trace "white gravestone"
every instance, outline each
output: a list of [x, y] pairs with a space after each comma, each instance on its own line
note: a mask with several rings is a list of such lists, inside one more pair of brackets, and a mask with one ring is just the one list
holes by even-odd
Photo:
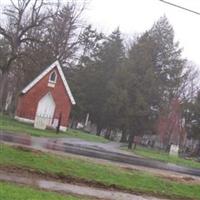
[[174, 156], [178, 156], [179, 148], [179, 146], [177, 145], [172, 144], [170, 147], [170, 151], [169, 154]]

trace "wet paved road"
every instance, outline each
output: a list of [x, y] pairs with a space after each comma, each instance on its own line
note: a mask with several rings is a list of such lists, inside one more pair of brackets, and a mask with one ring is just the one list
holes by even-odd
[[77, 185], [73, 184], [63, 183], [52, 181], [41, 179], [32, 179], [25, 177], [21, 177], [16, 175], [10, 174], [4, 174], [4, 172], [0, 170], [0, 179], [1, 181], [5, 181], [12, 182], [20, 184], [32, 186], [36, 187], [40, 189], [44, 189], [50, 191], [58, 192], [67, 194], [71, 194], [84, 196], [101, 199], [112, 200], [162, 200], [159, 198], [160, 199], [157, 198], [145, 196], [141, 196], [123, 192], [114, 191], [91, 187]]
[[[88, 147], [78, 146], [70, 144], [64, 143], [62, 146], [63, 151], [80, 155], [86, 156], [114, 161], [130, 164], [135, 165], [147, 167], [160, 169], [163, 170], [167, 170], [180, 173], [192, 175], [196, 176], [200, 176], [200, 169], [191, 168], [180, 166], [170, 163], [166, 163], [149, 159], [145, 158], [141, 158], [133, 155], [128, 155], [123, 153], [117, 152], [112, 152], [104, 149], [100, 150]], [[56, 146], [55, 146], [54, 150], [60, 150], [58, 149], [60, 148], [56, 149]]]
[[[30, 141], [26, 144], [30, 146], [35, 146], [39, 147], [53, 150], [58, 151], [71, 153], [90, 157], [104, 159], [108, 160], [113, 161], [135, 165], [159, 169], [163, 170], [167, 170], [180, 173], [187, 174], [195, 176], [200, 176], [200, 169], [188, 168], [169, 163], [165, 163], [161, 162], [132, 155], [129, 153], [118, 149], [119, 147], [117, 143], [109, 143], [105, 144], [101, 143], [88, 142], [77, 139], [64, 138], [52, 139], [36, 137], [32, 137], [28, 136]], [[19, 143], [20, 141], [18, 137], [23, 137], [20, 135], [11, 135], [0, 133], [0, 140]], [[26, 139], [22, 140], [26, 142]]]

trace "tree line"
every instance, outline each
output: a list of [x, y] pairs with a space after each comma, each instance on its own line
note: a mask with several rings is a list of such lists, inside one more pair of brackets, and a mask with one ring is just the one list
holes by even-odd
[[[89, 112], [90, 120], [97, 125], [97, 135], [101, 135], [101, 130], [106, 129], [105, 137], [109, 139], [112, 131], [122, 131], [122, 136], [121, 141], [129, 140], [129, 148], [131, 148], [134, 136], [144, 134], [155, 132], [155, 123], [161, 111], [167, 112], [167, 108], [173, 98], [179, 98], [183, 106], [183, 115], [186, 119], [187, 126], [191, 136], [199, 136], [197, 129], [199, 121], [198, 116], [200, 111], [195, 107], [199, 108], [199, 97], [193, 80], [198, 77], [193, 65], [183, 58], [182, 54], [182, 50], [174, 38], [174, 31], [166, 16], [163, 16], [156, 21], [150, 29], [139, 35], [127, 44], [126, 40], [118, 27], [109, 35], [98, 31], [86, 23], [81, 18], [85, 8], [85, 4], [80, 4], [73, 2], [64, 3], [58, 2], [51, 3], [44, 0], [17, 0], [4, 7], [1, 17], [0, 28], [0, 104], [1, 112], [5, 111], [5, 107], [10, 83], [12, 94], [12, 105], [9, 112], [14, 112], [18, 94], [22, 88], [42, 70], [56, 59], [60, 61], [77, 103], [72, 112], [71, 118], [75, 121], [82, 121]], [[12, 85], [9, 80], [13, 80]]]
[[[188, 108], [187, 103], [193, 104], [194, 100], [192, 97], [195, 93], [195, 86], [191, 86], [198, 76], [192, 64], [182, 57], [182, 50], [174, 38], [174, 31], [167, 18], [163, 16], [148, 30], [137, 37], [126, 47], [123, 36], [118, 28], [112, 32], [109, 36], [100, 35], [89, 27], [83, 32], [83, 36], [90, 45], [90, 50], [80, 58], [79, 64], [71, 72], [69, 78], [77, 101], [77, 105], [73, 112], [75, 118], [83, 119], [87, 112], [90, 114], [90, 120], [97, 125], [97, 135], [100, 135], [102, 129], [106, 129], [105, 137], [109, 139], [112, 131], [121, 131], [122, 135], [121, 142], [128, 141], [131, 149], [134, 136], [151, 133], [155, 134], [155, 124], [160, 114], [164, 112], [169, 112], [170, 103], [174, 98], [178, 98], [182, 105], [182, 115], [184, 118], [184, 110]], [[92, 33], [92, 37], [88, 37]]]

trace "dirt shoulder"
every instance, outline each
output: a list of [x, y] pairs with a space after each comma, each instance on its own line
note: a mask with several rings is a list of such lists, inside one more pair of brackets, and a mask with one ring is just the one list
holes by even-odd
[[78, 179], [73, 179], [69, 177], [52, 176], [52, 174], [45, 174], [28, 169], [22, 169], [14, 167], [8, 166], [0, 166], [0, 181], [12, 182], [17, 184], [24, 185], [44, 190], [49, 191], [57, 192], [63, 194], [71, 194], [85, 198], [95, 200], [152, 200], [158, 200], [162, 198], [149, 197], [148, 195], [138, 194], [133, 194], [129, 192], [123, 191], [113, 187], [105, 187], [100, 184], [96, 184], [92, 182], [85, 182]]

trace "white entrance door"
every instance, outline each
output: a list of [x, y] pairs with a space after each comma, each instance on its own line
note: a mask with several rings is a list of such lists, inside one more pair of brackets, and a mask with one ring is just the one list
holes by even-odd
[[47, 127], [45, 126], [51, 126], [53, 117], [54, 115], [55, 107], [55, 103], [52, 96], [50, 92], [43, 96], [38, 103], [36, 114], [34, 126], [35, 128], [44, 129]]

